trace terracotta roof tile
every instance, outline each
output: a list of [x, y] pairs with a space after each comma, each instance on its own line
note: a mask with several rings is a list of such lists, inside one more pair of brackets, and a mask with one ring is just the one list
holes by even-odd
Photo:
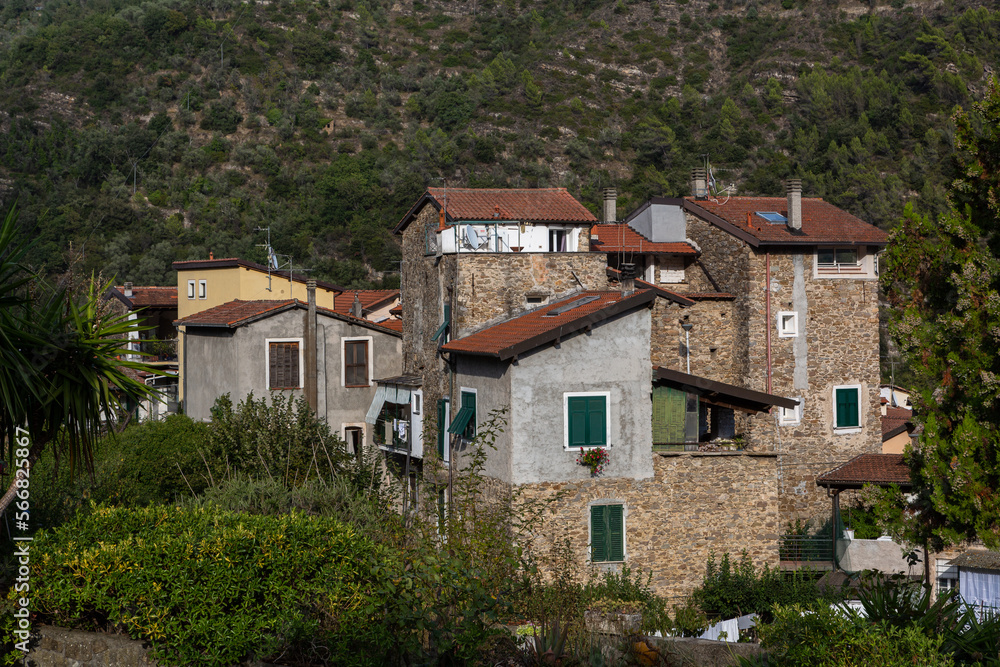
[[903, 488], [911, 486], [909, 471], [902, 454], [876, 454], [871, 453], [860, 455], [832, 470], [819, 476], [816, 484], [823, 486], [859, 486], [866, 483], [883, 485], [896, 484]]
[[403, 329], [403, 323], [401, 319], [389, 319], [376, 323], [380, 326], [402, 333]]
[[[124, 297], [131, 301], [134, 307], [144, 307], [167, 308], [177, 306], [177, 290], [176, 286], [170, 287], [146, 286], [132, 287], [132, 297]], [[117, 286], [114, 288], [124, 296], [125, 289], [124, 286]]]
[[447, 211], [449, 221], [473, 220], [542, 221], [577, 223], [593, 223], [597, 221], [594, 215], [577, 200], [564, 188], [501, 189], [455, 188], [428, 188], [427, 192], [415, 203], [394, 229], [394, 233], [401, 233], [427, 202], [432, 203], [439, 211], [444, 205], [447, 196]]
[[591, 250], [597, 252], [619, 252], [658, 253], [680, 255], [696, 255], [697, 251], [692, 245], [686, 242], [654, 242], [646, 238], [627, 224], [596, 224], [591, 229], [591, 235], [596, 236], [598, 240], [591, 240]]
[[791, 243], [795, 244], [842, 243], [884, 245], [888, 240], [888, 235], [876, 227], [818, 198], [802, 198], [802, 229], [797, 232], [790, 231], [786, 223], [770, 223], [756, 213], [761, 212], [775, 212], [787, 216], [787, 199], [783, 197], [732, 197], [724, 201], [696, 200], [689, 197], [685, 199], [685, 207], [697, 215], [702, 212], [715, 216], [764, 243]]
[[[235, 300], [174, 321], [175, 326], [200, 326], [236, 328], [261, 318], [292, 308], [307, 308], [307, 304], [297, 299], [280, 301], [266, 300], [245, 301]], [[386, 330], [394, 334], [401, 333], [401, 326], [375, 322], [318, 306], [317, 312], [323, 314], [370, 328]]]
[[385, 305], [388, 302], [399, 298], [400, 290], [396, 289], [390, 290], [347, 290], [336, 298], [334, 311], [349, 315], [353, 305], [355, 293], [357, 294], [363, 310], [365, 311]]
[[[618, 313], [642, 306], [653, 300], [656, 295], [652, 290], [640, 290], [626, 297], [619, 291], [585, 291], [456, 340], [451, 341], [442, 347], [445, 351], [496, 357], [507, 359], [602, 321]], [[578, 305], [553, 316], [549, 313], [579, 301]]]
[[910, 424], [912, 419], [912, 412], [910, 409], [898, 407], [886, 407], [886, 415], [881, 417], [881, 427], [883, 439], [895, 436]]

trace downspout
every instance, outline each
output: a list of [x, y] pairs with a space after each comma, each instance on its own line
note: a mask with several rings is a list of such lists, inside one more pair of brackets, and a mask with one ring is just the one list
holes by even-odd
[[183, 378], [182, 387], [184, 398], [181, 407], [183, 414], [189, 414], [189, 410], [187, 408], [187, 401], [189, 397], [188, 390], [188, 377], [187, 366], [188, 360], [186, 326], [183, 330], [178, 332], [183, 336], [182, 349], [183, 358], [182, 371]]
[[315, 414], [318, 408], [317, 363], [316, 326], [316, 279], [307, 279], [307, 297], [308, 309], [306, 317], [305, 338], [305, 394], [307, 402]]
[[771, 330], [771, 292], [770, 285], [771, 281], [770, 272], [770, 254], [768, 251], [765, 255], [766, 283], [766, 381], [766, 393], [771, 394], [772, 392]]

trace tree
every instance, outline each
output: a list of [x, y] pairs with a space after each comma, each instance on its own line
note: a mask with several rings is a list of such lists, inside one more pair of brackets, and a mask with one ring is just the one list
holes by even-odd
[[147, 368], [143, 364], [118, 359], [131, 331], [137, 330], [137, 321], [108, 313], [102, 299], [108, 285], [100, 286], [92, 279], [81, 296], [66, 288], [51, 288], [24, 266], [29, 246], [16, 242], [16, 212], [12, 207], [0, 227], [0, 434], [4, 435], [5, 455], [11, 461], [18, 449], [28, 449], [27, 457], [17, 455], [18, 472], [0, 502], [2, 512], [16, 496], [18, 480], [25, 476], [41, 452], [51, 443], [58, 457], [65, 454], [71, 467], [82, 471], [91, 467], [91, 444], [105, 427], [122, 418], [126, 404], [147, 398], [153, 391], [129, 373]]
[[957, 175], [950, 192], [950, 209], [935, 221], [906, 207], [902, 224], [890, 237], [884, 286], [895, 314], [889, 328], [908, 360], [916, 380], [917, 411], [924, 421], [924, 435], [907, 457], [916, 494], [906, 510], [894, 513], [901, 533], [911, 541], [939, 550], [948, 545], [979, 539], [992, 549], [1000, 548], [1000, 431], [996, 426], [1000, 408], [1000, 154], [1000, 89], [993, 79], [982, 102], [973, 104], [971, 113], [958, 108], [955, 115]]

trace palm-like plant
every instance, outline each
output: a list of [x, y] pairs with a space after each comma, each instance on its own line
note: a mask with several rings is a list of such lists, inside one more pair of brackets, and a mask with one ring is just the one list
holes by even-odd
[[[29, 467], [49, 443], [55, 444], [57, 456], [65, 455], [73, 468], [90, 469], [92, 441], [106, 428], [122, 418], [124, 406], [150, 396], [153, 391], [134, 376], [134, 371], [146, 369], [144, 364], [118, 359], [137, 323], [123, 315], [111, 315], [101, 308], [101, 297], [108, 286], [99, 286], [92, 280], [84, 294], [76, 295], [66, 288], [51, 288], [24, 266], [24, 259], [30, 246], [15, 242], [16, 211], [12, 207], [0, 227], [0, 432], [4, 437], [6, 459], [13, 458], [16, 428], [28, 429], [30, 443]], [[14, 481], [0, 500], [0, 511], [4, 510], [15, 497]]]

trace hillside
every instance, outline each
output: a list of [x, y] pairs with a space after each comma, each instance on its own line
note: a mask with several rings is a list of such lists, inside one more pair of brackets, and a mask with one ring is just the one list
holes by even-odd
[[400, 253], [390, 230], [426, 185], [497, 187], [563, 185], [597, 213], [600, 188], [617, 186], [622, 213], [652, 195], [683, 195], [690, 168], [710, 161], [719, 183], [740, 194], [779, 194], [782, 177], [801, 176], [805, 189], [887, 229], [894, 225], [906, 201], [927, 212], [941, 211], [952, 166], [952, 109], [980, 96], [1000, 52], [1000, 14], [971, 1], [871, 3], [812, 0], [750, 1], [659, 0], [431, 1], [259, 2], [164, 0], [8, 0], [0, 12], [0, 206], [19, 203], [23, 233], [38, 239], [34, 260], [49, 273], [101, 271], [141, 284], [172, 284], [172, 260], [230, 255], [262, 260], [267, 226], [275, 249], [322, 278], [348, 285], [394, 285]]

